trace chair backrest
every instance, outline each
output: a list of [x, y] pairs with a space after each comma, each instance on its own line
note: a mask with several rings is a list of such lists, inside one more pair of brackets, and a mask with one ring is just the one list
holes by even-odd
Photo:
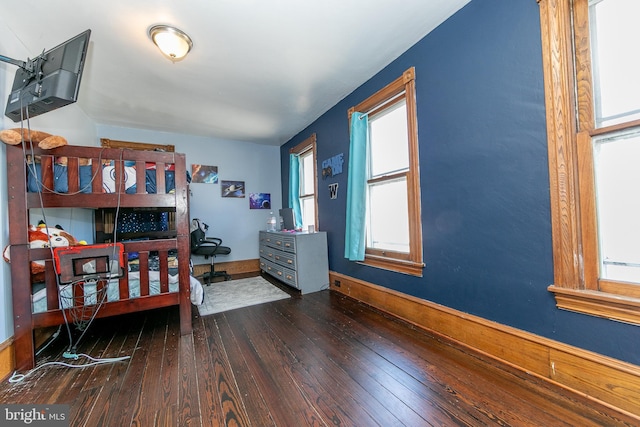
[[190, 237], [191, 252], [195, 251], [206, 239], [206, 230], [208, 229], [208, 225], [195, 217], [192, 221]]

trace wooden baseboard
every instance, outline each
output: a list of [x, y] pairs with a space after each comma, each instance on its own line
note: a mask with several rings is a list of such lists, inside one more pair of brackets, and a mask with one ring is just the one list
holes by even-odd
[[640, 419], [640, 366], [631, 364], [542, 337], [537, 335], [462, 312], [332, 271], [330, 275], [331, 290], [347, 295], [426, 330], [436, 333], [467, 347], [509, 364], [528, 373], [533, 374], [625, 412]]
[[[237, 274], [260, 272], [259, 259], [250, 259], [246, 260], [223, 262], [215, 261], [215, 271], [225, 271], [232, 275]], [[210, 264], [199, 264], [193, 266], [193, 276], [200, 276], [210, 270]]]
[[4, 380], [14, 371], [15, 367], [15, 362], [13, 342], [13, 336], [8, 339], [0, 344], [0, 379]]

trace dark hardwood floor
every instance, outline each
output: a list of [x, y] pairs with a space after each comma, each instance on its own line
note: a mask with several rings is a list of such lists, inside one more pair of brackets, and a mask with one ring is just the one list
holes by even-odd
[[[92, 325], [77, 351], [101, 358], [131, 356], [127, 361], [79, 369], [55, 366], [39, 369], [20, 383], [3, 382], [0, 386], [0, 403], [70, 403], [72, 426], [272, 426], [458, 426], [585, 426], [638, 425], [638, 419], [621, 414], [573, 393], [459, 347], [329, 290], [278, 301], [204, 317], [194, 314], [194, 334], [180, 337], [177, 307], [99, 320]], [[68, 342], [64, 330], [60, 337], [38, 357], [38, 364], [59, 360]]]

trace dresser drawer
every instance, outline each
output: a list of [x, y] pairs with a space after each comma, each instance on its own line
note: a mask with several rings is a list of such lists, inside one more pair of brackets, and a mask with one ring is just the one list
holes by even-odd
[[275, 245], [275, 241], [278, 237], [272, 233], [266, 232], [260, 232], [260, 244], [263, 245], [267, 245], [271, 246]]
[[295, 253], [295, 238], [291, 236], [275, 235], [277, 236], [269, 236], [267, 239], [266, 245], [286, 251], [286, 252]]
[[266, 259], [262, 258], [260, 260], [260, 269], [274, 276], [279, 277], [283, 275], [282, 273], [282, 269], [283, 267], [276, 264]]
[[260, 257], [273, 261], [275, 261], [275, 253], [280, 251], [268, 246], [264, 245], [260, 245], [259, 252]]
[[296, 269], [295, 255], [287, 252], [276, 250], [278, 251], [274, 251], [274, 256], [273, 260], [278, 264], [291, 269]]
[[282, 271], [282, 275], [281, 280], [291, 286], [299, 289], [297, 278], [296, 271], [288, 269], [283, 267], [281, 271]]

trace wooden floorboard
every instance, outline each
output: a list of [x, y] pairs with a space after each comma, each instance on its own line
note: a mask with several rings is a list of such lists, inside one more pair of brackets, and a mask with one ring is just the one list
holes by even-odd
[[194, 343], [194, 366], [199, 366], [197, 373], [197, 389], [199, 397], [200, 407], [200, 415], [202, 419], [210, 420], [212, 425], [218, 426], [223, 425], [222, 410], [216, 390], [216, 384], [215, 367], [213, 362], [204, 324], [202, 318], [195, 318], [194, 323], [193, 335]]
[[171, 317], [164, 338], [164, 349], [162, 365], [160, 394], [161, 392], [161, 404], [158, 410], [157, 418], [156, 422], [158, 426], [176, 426], [178, 421], [178, 400], [179, 358], [179, 339], [180, 335], [179, 324], [178, 310], [173, 308]]
[[[239, 426], [245, 426], [253, 424], [264, 426], [276, 425], [264, 396], [249, 365], [251, 358], [250, 351], [243, 351], [243, 346], [238, 341], [228, 325], [224, 316], [220, 316], [216, 319], [212, 315], [203, 319], [207, 325], [206, 329], [210, 333], [209, 337], [210, 349], [215, 355], [214, 359], [217, 373], [217, 388], [219, 402], [224, 411], [223, 421], [231, 423], [231, 420]], [[238, 388], [238, 384], [242, 384], [242, 391]], [[252, 422], [248, 420], [250, 413]]]
[[147, 362], [144, 367], [144, 371], [140, 379], [141, 386], [139, 394], [131, 397], [135, 400], [135, 410], [132, 417], [132, 425], [141, 426], [151, 426], [155, 424], [158, 416], [158, 408], [162, 407], [161, 393], [162, 385], [163, 352], [165, 345], [165, 340], [167, 329], [168, 313], [158, 313], [149, 324], [150, 329], [148, 333], [152, 337], [148, 350], [149, 350]]
[[[327, 357], [343, 369], [349, 377], [348, 381], [355, 380], [370, 394], [375, 390], [380, 390], [378, 394], [384, 393], [372, 403], [382, 407], [388, 407], [393, 403], [393, 412], [404, 424], [413, 425], [420, 425], [429, 422], [422, 417], [428, 413], [431, 421], [439, 425], [451, 422], [451, 418], [444, 414], [439, 417], [435, 417], [434, 406], [434, 401], [432, 393], [422, 393], [426, 389], [421, 386], [415, 387], [416, 381], [387, 360], [376, 355], [360, 342], [357, 337], [358, 333], [354, 332], [354, 336], [345, 335], [343, 328], [354, 329], [358, 325], [350, 325], [347, 319], [337, 319], [339, 325], [324, 321], [321, 325], [317, 322], [319, 318], [312, 305], [303, 310], [291, 310], [284, 306], [278, 308], [282, 314], [290, 319], [292, 327], [297, 327], [306, 335], [313, 338], [314, 344], [323, 349]], [[403, 375], [409, 377], [405, 381]], [[371, 387], [372, 382], [376, 387]], [[396, 420], [396, 424], [402, 423]]]
[[[282, 319], [287, 318], [286, 323], [282, 322], [280, 333], [284, 338], [295, 335], [304, 342], [303, 346], [292, 346], [299, 356], [300, 363], [305, 369], [315, 374], [310, 384], [321, 383], [328, 394], [335, 403], [337, 413], [342, 412], [344, 417], [350, 421], [347, 425], [370, 425], [376, 422], [386, 425], [419, 425], [424, 423], [423, 419], [403, 402], [402, 397], [395, 395], [389, 391], [389, 384], [378, 381], [370, 372], [369, 366], [350, 351], [353, 343], [346, 341], [334, 341], [328, 344], [323, 338], [323, 333], [312, 325], [311, 319], [305, 317], [302, 311], [296, 311], [293, 316], [282, 316], [286, 311], [272, 306], [269, 318]], [[344, 390], [349, 392], [337, 395], [335, 390]]]
[[[192, 335], [180, 336], [178, 307], [171, 307], [95, 321], [77, 350], [98, 358], [130, 356], [126, 361], [80, 369], [46, 365], [26, 377], [21, 383], [0, 383], [0, 403], [69, 403], [72, 426], [80, 426], [339, 426], [638, 426], [639, 418], [620, 413], [586, 398], [403, 322], [330, 290], [302, 295], [280, 284], [292, 298], [203, 317], [194, 310]], [[38, 366], [60, 360], [69, 343], [64, 328], [61, 334], [37, 359]]]

